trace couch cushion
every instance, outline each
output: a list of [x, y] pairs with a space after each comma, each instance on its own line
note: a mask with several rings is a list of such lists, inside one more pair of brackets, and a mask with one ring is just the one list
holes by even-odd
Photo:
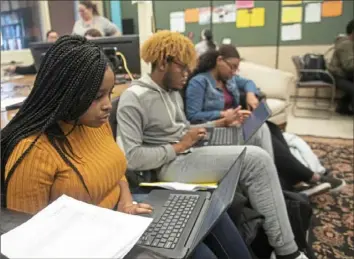
[[290, 89], [295, 89], [295, 78], [293, 74], [283, 71], [269, 67], [249, 62], [243, 61], [240, 65], [240, 76], [244, 77], [251, 80], [255, 82], [256, 86], [261, 89], [261, 91], [265, 93], [268, 98], [274, 98], [279, 99], [288, 100], [290, 92]]
[[284, 100], [269, 98], [266, 99], [268, 105], [272, 112], [272, 116], [274, 116], [280, 113], [284, 112], [284, 111], [286, 107], [286, 102]]
[[287, 122], [287, 113], [283, 112], [278, 114], [274, 116], [272, 116], [269, 120], [269, 121], [277, 125], [281, 125]]

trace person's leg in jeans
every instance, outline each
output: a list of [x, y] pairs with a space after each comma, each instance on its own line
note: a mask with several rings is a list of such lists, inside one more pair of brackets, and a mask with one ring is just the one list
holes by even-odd
[[247, 145], [251, 145], [260, 147], [266, 151], [271, 157], [274, 157], [274, 153], [272, 144], [271, 135], [270, 131], [267, 124], [265, 122], [252, 137], [247, 141]]
[[216, 259], [218, 258], [209, 248], [206, 244], [202, 243], [200, 243], [196, 248], [191, 257], [193, 259]]
[[226, 146], [195, 148], [190, 154], [180, 155], [173, 161], [162, 168], [158, 176], [161, 181], [172, 181], [192, 183], [218, 182], [225, 174], [229, 169], [231, 165], [241, 153], [245, 147], [247, 147], [247, 151], [241, 168], [237, 169], [231, 173], [236, 173], [240, 174], [240, 186], [244, 188], [247, 194], [253, 208], [265, 217], [263, 226], [268, 237], [270, 245], [273, 247], [278, 255], [289, 255], [297, 252], [298, 248], [294, 240], [294, 237], [287, 213], [286, 207], [275, 166], [273, 160], [267, 152], [258, 147], [252, 146]]
[[[251, 259], [251, 256], [246, 245], [239, 232], [227, 213], [225, 212], [221, 217], [213, 229], [204, 242], [213, 252], [218, 258], [243, 259]], [[217, 245], [213, 244], [217, 243]]]
[[[349, 79], [342, 77], [335, 76], [336, 85], [337, 89], [340, 89], [345, 92], [345, 94], [339, 103], [336, 111], [340, 113], [347, 114], [349, 113], [349, 104], [351, 104], [351, 108], [354, 109], [354, 87], [353, 78]], [[353, 111], [351, 111], [352, 115]]]
[[272, 123], [267, 122], [271, 135], [272, 142], [274, 153], [274, 159], [277, 170], [282, 182], [282, 186], [287, 189], [291, 190], [293, 186], [301, 182], [309, 183], [312, 184], [302, 191], [307, 195], [311, 195], [331, 189], [331, 191], [337, 191], [341, 189], [345, 184], [343, 181], [331, 176], [322, 176], [316, 172], [314, 172], [307, 167], [298, 160], [291, 152], [287, 144], [279, 127]]
[[276, 138], [287, 147], [288, 147], [289, 151], [291, 151], [290, 150], [281, 130], [277, 125], [269, 121], [266, 122], [266, 123], [272, 136], [272, 138]]

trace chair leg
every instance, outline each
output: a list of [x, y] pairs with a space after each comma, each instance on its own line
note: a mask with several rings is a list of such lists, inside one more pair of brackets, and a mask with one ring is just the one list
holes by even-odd
[[299, 89], [297, 86], [295, 90], [294, 102], [292, 112], [294, 117], [298, 117], [296, 113], [297, 106], [297, 102], [299, 94]]
[[330, 110], [331, 114], [333, 113], [332, 109], [335, 105], [335, 103], [336, 89], [337, 88], [333, 87], [331, 88], [332, 92], [331, 90], [332, 93], [331, 95], [330, 106]]
[[318, 88], [315, 88], [314, 101], [314, 105], [317, 106], [318, 104]]
[[[331, 87], [331, 96], [330, 103], [325, 107], [321, 108], [317, 107], [318, 101], [318, 96], [319, 92], [317, 87], [315, 90], [314, 99], [314, 105], [316, 108], [311, 108], [298, 105], [299, 92], [299, 88], [297, 87], [296, 87], [294, 99], [294, 103], [292, 111], [294, 117], [310, 118], [321, 119], [330, 119], [332, 115], [331, 107], [332, 107], [334, 101], [335, 89], [333, 92], [333, 87]], [[296, 113], [297, 109], [317, 111], [322, 111], [327, 113], [327, 116], [311, 116], [300, 115]]]

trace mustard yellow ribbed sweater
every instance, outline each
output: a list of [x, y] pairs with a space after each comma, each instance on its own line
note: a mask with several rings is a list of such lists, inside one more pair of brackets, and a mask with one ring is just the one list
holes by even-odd
[[[36, 213], [63, 194], [65, 194], [76, 199], [107, 208], [113, 208], [118, 202], [120, 195], [120, 189], [118, 184], [120, 180], [126, 181], [125, 175], [126, 167], [126, 160], [124, 155], [115, 142], [113, 138], [111, 129], [108, 122], [99, 128], [90, 128], [86, 126], [78, 126], [67, 137], [72, 147], [76, 160], [70, 159], [82, 176], [90, 193], [88, 194], [82, 182], [77, 174], [66, 164], [58, 153], [49, 142], [46, 136], [41, 136], [39, 140], [16, 169], [9, 182], [7, 193], [7, 208], [32, 214]], [[31, 136], [23, 140], [16, 146], [6, 164], [5, 173], [5, 177], [7, 177], [9, 170], [21, 155], [34, 140], [36, 136]], [[70, 124], [60, 123], [64, 132], [69, 132], [72, 127]]]

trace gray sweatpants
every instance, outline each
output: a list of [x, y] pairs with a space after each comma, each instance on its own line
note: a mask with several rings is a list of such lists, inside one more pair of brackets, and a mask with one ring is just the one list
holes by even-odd
[[189, 153], [180, 155], [173, 161], [162, 168], [159, 174], [159, 180], [164, 181], [171, 181], [193, 183], [217, 182], [223, 177], [237, 157], [239, 156], [245, 147], [247, 147], [247, 151], [245, 157], [242, 168], [233, 173], [240, 173], [240, 178], [239, 183], [246, 191], [253, 208], [265, 217], [264, 228], [270, 243], [277, 255], [286, 255], [294, 252], [298, 249], [294, 240], [294, 236], [289, 221], [285, 203], [279, 181], [277, 172], [272, 157], [273, 153], [272, 148], [269, 130], [267, 126], [263, 126], [249, 141], [247, 146], [221, 146], [195, 148]]

